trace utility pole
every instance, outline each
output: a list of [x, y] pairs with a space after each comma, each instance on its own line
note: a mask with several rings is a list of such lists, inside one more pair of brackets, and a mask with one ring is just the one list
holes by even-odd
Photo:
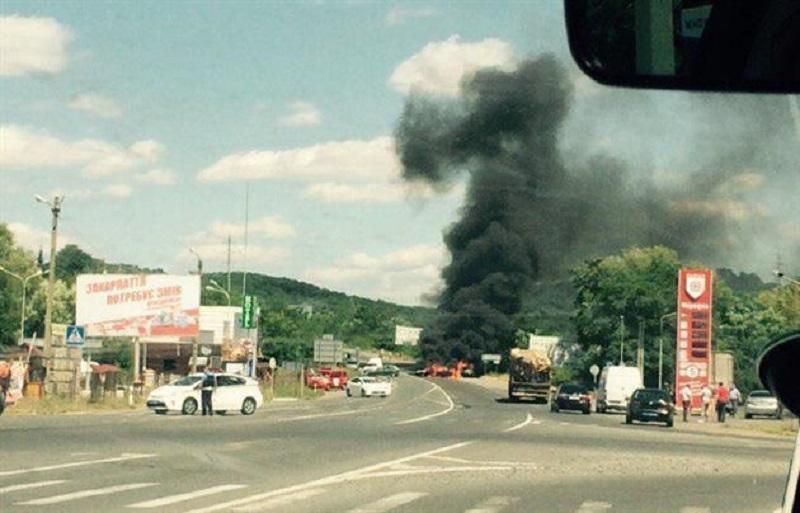
[[624, 316], [620, 314], [620, 327], [619, 331], [620, 339], [620, 357], [619, 364], [620, 366], [624, 365], [624, 338], [625, 334], [624, 321]]
[[55, 196], [51, 202], [38, 195], [34, 197], [38, 202], [43, 203], [49, 206], [52, 214], [51, 241], [51, 246], [49, 267], [48, 284], [45, 321], [45, 332], [44, 347], [45, 357], [49, 360], [53, 343], [52, 338], [52, 319], [53, 301], [55, 282], [55, 273], [58, 219], [60, 214], [63, 197]]
[[227, 240], [227, 292], [230, 293], [231, 291], [231, 237], [229, 233]]
[[638, 327], [639, 330], [637, 344], [637, 366], [639, 370], [641, 376], [644, 377], [644, 321], [640, 316]]
[[[192, 343], [192, 357], [190, 369], [192, 373], [197, 372], [198, 344], [199, 343], [198, 339], [199, 335], [193, 338]], [[202, 278], [203, 266], [202, 259], [199, 253], [193, 248], [189, 248], [189, 251], [196, 256], [197, 260], [197, 273], [199, 277], [200, 287], [200, 300], [202, 297]]]
[[246, 186], [245, 209], [245, 221], [244, 244], [244, 254], [243, 271], [242, 292], [242, 296], [246, 296], [247, 266], [248, 235], [249, 213], [249, 199], [250, 187], [248, 182]]

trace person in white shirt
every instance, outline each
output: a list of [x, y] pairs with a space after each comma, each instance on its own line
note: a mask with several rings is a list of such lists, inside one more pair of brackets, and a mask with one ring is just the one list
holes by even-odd
[[730, 412], [731, 417], [735, 417], [741, 398], [741, 394], [737, 387], [732, 383], [729, 395]]
[[683, 422], [688, 422], [688, 416], [691, 412], [691, 408], [692, 394], [691, 387], [686, 383], [681, 390], [681, 397], [683, 412]]
[[702, 401], [702, 412], [703, 420], [708, 421], [708, 413], [713, 395], [711, 388], [707, 384], [703, 386], [701, 391]]

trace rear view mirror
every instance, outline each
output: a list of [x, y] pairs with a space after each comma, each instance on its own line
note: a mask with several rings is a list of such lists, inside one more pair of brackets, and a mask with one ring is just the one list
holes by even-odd
[[760, 379], [763, 385], [771, 391], [786, 408], [796, 415], [800, 415], [800, 374], [798, 370], [800, 366], [800, 332], [795, 332], [783, 336], [769, 344], [759, 358], [757, 366]]
[[565, 0], [565, 12], [570, 48], [575, 61], [585, 73], [603, 84], [636, 87], [700, 90], [771, 92], [800, 92], [800, 3], [793, 0], [754, 1], [750, 0], [687, 0], [680, 2], [669, 0]]

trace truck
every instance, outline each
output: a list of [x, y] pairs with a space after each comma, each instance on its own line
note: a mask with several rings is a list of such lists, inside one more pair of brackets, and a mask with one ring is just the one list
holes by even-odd
[[531, 399], [538, 402], [547, 402], [549, 397], [551, 382], [551, 376], [552, 362], [549, 354], [537, 349], [523, 349], [515, 348], [510, 351], [508, 394], [509, 401], [516, 401], [522, 398]]

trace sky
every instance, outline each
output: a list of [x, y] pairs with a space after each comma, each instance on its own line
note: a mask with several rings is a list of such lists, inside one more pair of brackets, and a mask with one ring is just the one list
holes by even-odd
[[[65, 195], [59, 233], [61, 245], [73, 242], [98, 258], [187, 273], [196, 267], [192, 248], [202, 257], [205, 271], [225, 270], [228, 235], [231, 239], [233, 268], [303, 280], [331, 289], [415, 305], [438, 286], [440, 269], [449, 261], [441, 235], [456, 219], [465, 194], [464, 182], [441, 191], [402, 183], [392, 135], [407, 96], [413, 92], [444, 98], [457, 98], [461, 78], [483, 67], [511, 68], [522, 59], [550, 51], [565, 63], [574, 79], [577, 108], [567, 124], [564, 146], [603, 150], [635, 135], [639, 144], [620, 146], [616, 156], [638, 163], [642, 171], [671, 180], [669, 170], [692, 159], [684, 150], [691, 116], [673, 117], [670, 125], [652, 128], [651, 116], [688, 108], [683, 93], [636, 93], [632, 105], [646, 105], [648, 114], [622, 123], [631, 113], [619, 112], [613, 124], [593, 132], [604, 92], [569, 61], [560, 2], [160, 2], [4, 2], [0, 3], [0, 222], [8, 223], [20, 243], [34, 251], [49, 246], [49, 212], [33, 196]], [[246, 190], [250, 189], [247, 250], [244, 243]]]

